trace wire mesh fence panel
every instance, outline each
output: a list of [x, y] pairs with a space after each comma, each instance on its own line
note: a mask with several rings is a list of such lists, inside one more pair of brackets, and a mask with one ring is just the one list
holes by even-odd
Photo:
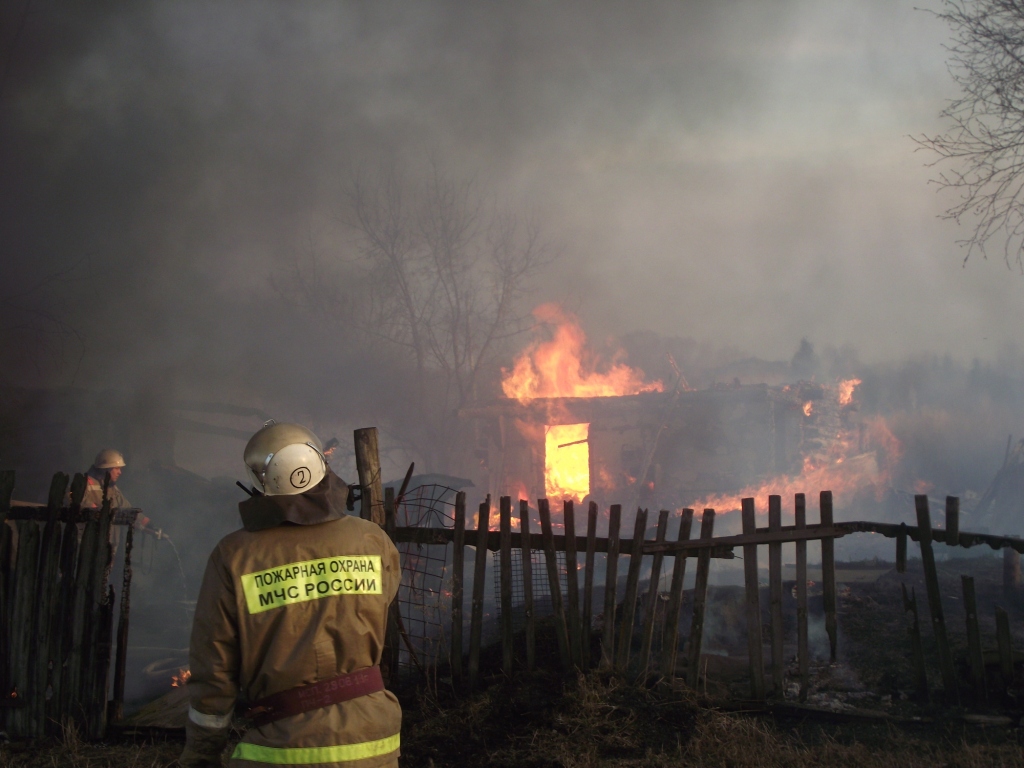
[[[534, 608], [534, 617], [539, 618], [554, 615], [553, 603], [548, 579], [542, 575], [547, 574], [544, 551], [540, 550], [530, 550], [533, 577], [532, 584]], [[526, 624], [522, 550], [514, 547], [511, 551], [511, 570], [513, 631], [518, 632], [524, 629]], [[560, 588], [564, 596], [567, 589], [567, 577], [565, 551], [556, 551], [556, 561]], [[496, 595], [500, 588], [500, 572], [499, 553], [493, 552], [492, 557], [492, 573], [494, 581], [494, 591]], [[497, 625], [501, 620], [501, 605], [496, 603]], [[541, 573], [541, 579], [536, 575]]]
[[[397, 547], [401, 555], [402, 577], [397, 597], [402, 622], [398, 672], [400, 677], [421, 676], [443, 659], [447, 651], [446, 628], [450, 586], [446, 586], [449, 564], [448, 545], [399, 543]], [[429, 484], [410, 489], [396, 508], [396, 525], [400, 527], [453, 528], [456, 490], [443, 485]]]

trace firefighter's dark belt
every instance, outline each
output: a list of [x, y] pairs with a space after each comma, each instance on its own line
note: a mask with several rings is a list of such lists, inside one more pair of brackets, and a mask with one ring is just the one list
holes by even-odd
[[384, 690], [384, 684], [379, 666], [374, 666], [325, 680], [279, 692], [254, 702], [242, 715], [257, 726], [261, 726], [291, 716], [321, 708]]

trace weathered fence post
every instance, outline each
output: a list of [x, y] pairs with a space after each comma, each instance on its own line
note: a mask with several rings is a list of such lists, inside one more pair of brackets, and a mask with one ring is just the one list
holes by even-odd
[[961, 575], [966, 621], [966, 626], [968, 645], [968, 657], [975, 694], [979, 701], [984, 700], [986, 696], [985, 668], [982, 651], [974, 580], [972, 576]]
[[591, 643], [593, 603], [593, 589], [596, 542], [596, 534], [598, 507], [596, 502], [591, 501], [588, 506], [587, 539], [587, 546], [585, 560], [584, 593], [584, 599], [582, 623], [582, 638], [583, 666], [584, 670], [589, 669], [591, 664]]
[[[759, 598], [757, 544], [743, 545], [747, 628], [748, 632], [748, 650], [751, 674], [751, 685], [752, 695], [755, 700], [763, 700], [765, 696], [761, 616]], [[742, 503], [742, 530], [745, 535], [753, 535], [756, 531], [756, 518], [753, 498], [743, 498]]]
[[565, 539], [567, 594], [566, 606], [568, 625], [568, 635], [572, 662], [578, 669], [583, 669], [582, 655], [583, 655], [580, 626], [579, 598], [574, 504], [570, 499], [563, 502], [563, 512]]
[[384, 523], [384, 498], [378, 447], [377, 431], [376, 427], [358, 429], [354, 431], [354, 441], [357, 472], [361, 491], [360, 517], [368, 519], [383, 527]]
[[907, 630], [911, 643], [911, 652], [915, 689], [920, 700], [927, 701], [929, 694], [920, 629], [918, 610], [915, 591], [911, 590], [911, 595], [908, 599], [906, 584], [901, 582], [902, 595], [905, 613], [910, 612], [913, 618]]
[[[771, 542], [768, 547], [769, 551], [769, 579], [772, 674], [773, 689], [776, 696], [782, 697], [784, 693], [783, 673], [784, 669], [782, 598], [782, 542]], [[769, 532], [781, 533], [781, 497], [777, 495], [769, 495]]]
[[[795, 544], [797, 608], [797, 632], [798, 660], [800, 681], [799, 702], [806, 702], [809, 684], [809, 659], [807, 569], [807, 540], [798, 540]], [[804, 493], [796, 493], [795, 498], [794, 521], [798, 532], [806, 529], [806, 498]]]
[[479, 505], [475, 545], [474, 579], [471, 612], [470, 641], [468, 672], [470, 689], [476, 690], [478, 684], [479, 664], [481, 645], [483, 606], [486, 570], [487, 544], [489, 525], [490, 497]]
[[[400, 604], [397, 596], [389, 605], [386, 626], [382, 670], [385, 674], [385, 682], [389, 681], [393, 684], [398, 681], [400, 654], [400, 640], [399, 629], [401, 622]], [[383, 529], [393, 542], [397, 513], [394, 487], [385, 488]], [[401, 570], [398, 575], [401, 580]]]
[[[640, 663], [640, 678], [645, 679], [647, 675], [659, 597], [660, 573], [665, 552], [659, 549], [654, 553], [646, 602]], [[665, 540], [669, 510], [660, 510], [655, 540], [657, 544], [663, 544]]]
[[543, 545], [552, 602], [554, 627], [562, 666], [565, 671], [571, 668], [571, 663], [565, 616], [562, 599], [557, 559], [555, 552], [549, 504], [548, 499], [538, 499], [538, 510], [541, 522]]
[[1012, 678], [1014, 669], [1013, 661], [1012, 638], [1009, 625], [1009, 619], [1007, 611], [999, 606], [995, 606], [995, 613], [997, 641], [1001, 672], [1005, 678]]
[[[825, 616], [825, 624], [830, 644], [830, 661], [834, 663], [837, 657], [837, 595], [835, 569], [834, 540], [830, 535], [821, 539], [822, 580], [823, 588], [823, 601]], [[820, 491], [820, 522], [822, 526], [833, 526], [832, 491]]]
[[522, 571], [524, 594], [525, 633], [527, 670], [534, 671], [536, 660], [536, 625], [535, 621], [532, 570], [532, 548], [530, 542], [530, 530], [529, 507], [527, 500], [520, 500], [520, 520]]
[[11, 567], [12, 549], [12, 530], [6, 522], [15, 483], [15, 471], [5, 470], [0, 472], [0, 697], [10, 700], [10, 695], [12, 691], [11, 666], [10, 624], [11, 616], [9, 597], [12, 593], [12, 581], [15, 573]]
[[[697, 689], [702, 645], [703, 629], [711, 555], [711, 551], [707, 546], [699, 550], [694, 592], [693, 612], [689, 637], [687, 679], [687, 684], [692, 688]], [[713, 536], [715, 513], [714, 509], [704, 509], [700, 534], [700, 540], [710, 540]], [[760, 622], [758, 622], [758, 631], [760, 634]]]
[[499, 505], [500, 515], [499, 527], [500, 533], [499, 555], [500, 567], [500, 595], [502, 654], [502, 669], [507, 676], [512, 674], [514, 629], [513, 631], [512, 600], [511, 528], [511, 497], [501, 496]]
[[464, 591], [464, 560], [466, 493], [460, 490], [456, 495], [453, 535], [452, 586], [452, 620], [450, 662], [453, 684], [457, 687], [461, 686], [463, 678], [463, 613]]
[[47, 519], [41, 537], [38, 569], [35, 580], [34, 626], [31, 642], [33, 646], [31, 661], [34, 673], [29, 700], [29, 720], [27, 732], [38, 738], [44, 735], [45, 726], [46, 692], [51, 683], [48, 672], [59, 665], [59, 659], [49, 657], [50, 639], [55, 625], [64, 618], [56, 614], [60, 592], [59, 570], [61, 538], [61, 527], [58, 516], [69, 481], [68, 475], [58, 472], [53, 477], [49, 491], [46, 515]]
[[624, 674], [627, 670], [632, 643], [633, 627], [635, 620], [640, 568], [641, 569], [647, 514], [647, 509], [638, 509], [636, 514], [633, 538], [631, 544], [630, 559], [627, 575], [626, 593], [623, 602], [623, 614], [620, 620], [620, 629], [616, 647], [616, 669]]
[[958, 546], [959, 542], [959, 498], [954, 496], [946, 496], [945, 519], [945, 543], [950, 546]]
[[1021, 555], [1009, 545], [1003, 548], [1003, 580], [1004, 596], [1009, 600], [1016, 600], [1019, 595], [1022, 581], [1021, 574]]
[[934, 634], [936, 640], [944, 688], [948, 696], [955, 696], [957, 692], [956, 679], [945, 626], [936, 566], [932, 546], [932, 533], [928, 499], [927, 495], [915, 495], [915, 502], [918, 524], [919, 540], [926, 582], [927, 593]]
[[[663, 632], [661, 668], [664, 676], [671, 680], [675, 675], [678, 639], [678, 625], [681, 606], [687, 559], [685, 553], [676, 551], [674, 559], [673, 572], [669, 593], [669, 601], [666, 611]], [[677, 542], [689, 541], [694, 511], [689, 508], [683, 509], [677, 534]]]
[[614, 661], [614, 648], [617, 575], [620, 529], [621, 505], [613, 505], [610, 507], [607, 551], [603, 622], [601, 648], [601, 667], [610, 670]]
[[905, 523], [901, 523], [897, 533], [896, 550], [896, 569], [898, 573], [902, 574], [906, 572], [907, 558], [907, 527]]

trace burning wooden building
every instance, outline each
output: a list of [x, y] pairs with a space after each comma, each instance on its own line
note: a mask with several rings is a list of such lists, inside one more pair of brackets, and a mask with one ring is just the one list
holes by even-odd
[[875, 452], [865, 442], [865, 432], [852, 399], [857, 380], [828, 385], [805, 381], [783, 386], [722, 384], [698, 391], [691, 390], [680, 372], [673, 382], [647, 381], [644, 372], [616, 359], [603, 363], [587, 349], [583, 333], [572, 318], [550, 306], [539, 308], [538, 317], [550, 330], [550, 338], [530, 344], [503, 375], [501, 399], [461, 410], [461, 416], [474, 422], [477, 467], [474, 480], [494, 497], [518, 493], [520, 498], [593, 499], [599, 502], [670, 508], [702, 502], [726, 511], [742, 495], [787, 493], [786, 480], [817, 473], [813, 484], [840, 488], [881, 482], [883, 473]]

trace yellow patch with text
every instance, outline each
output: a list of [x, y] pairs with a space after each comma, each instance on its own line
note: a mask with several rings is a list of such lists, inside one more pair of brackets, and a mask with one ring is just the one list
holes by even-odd
[[377, 555], [348, 555], [293, 563], [243, 575], [240, 579], [250, 615], [296, 603], [342, 595], [363, 595], [382, 594], [381, 571], [381, 557]]

